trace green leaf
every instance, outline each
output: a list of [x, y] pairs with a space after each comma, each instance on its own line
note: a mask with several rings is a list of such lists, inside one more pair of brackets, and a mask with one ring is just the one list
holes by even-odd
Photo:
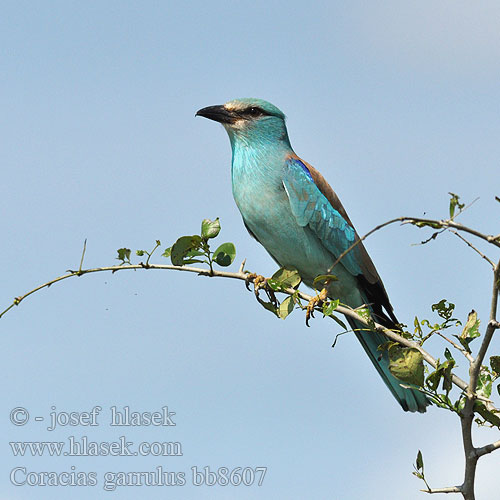
[[481, 369], [477, 382], [477, 387], [476, 391], [478, 395], [484, 396], [485, 398], [489, 398], [491, 394], [492, 390], [492, 379], [491, 375], [486, 370]]
[[281, 303], [278, 309], [277, 313], [279, 317], [280, 318], [284, 320], [293, 310], [294, 308], [294, 301], [292, 296], [289, 296]]
[[461, 336], [464, 338], [468, 338], [473, 339], [479, 337], [480, 335], [479, 329], [480, 321], [477, 317], [477, 314], [473, 309], [469, 314]]
[[425, 381], [427, 385], [432, 391], [436, 391], [437, 388], [439, 384], [442, 374], [439, 370], [435, 370], [427, 377]]
[[270, 302], [259, 300], [259, 303], [267, 310], [271, 312], [276, 316], [278, 316], [278, 312], [276, 307]]
[[418, 450], [416, 461], [416, 467], [418, 471], [423, 471], [424, 467], [422, 454], [420, 450]]
[[480, 336], [479, 327], [480, 321], [477, 317], [477, 313], [473, 310], [469, 313], [467, 321], [460, 336], [461, 337], [457, 337], [460, 342], [469, 353], [471, 352], [469, 345], [474, 339]]
[[222, 244], [215, 250], [213, 260], [219, 265], [223, 267], [227, 267], [227, 266], [231, 265], [235, 258], [236, 254], [236, 250], [234, 244], [230, 242]]
[[492, 369], [495, 373], [497, 377], [500, 376], [500, 356], [491, 356], [490, 359], [490, 365]]
[[389, 358], [389, 370], [393, 376], [404, 382], [422, 387], [424, 382], [424, 373], [423, 356], [416, 348], [407, 348], [399, 346], [393, 346], [388, 350]]
[[209, 219], [203, 219], [201, 227], [201, 234], [202, 238], [206, 239], [215, 238], [219, 233], [221, 228], [220, 225], [219, 218], [217, 218], [213, 221]]
[[117, 260], [123, 261], [121, 262], [123, 263], [130, 263], [131, 250], [127, 248], [121, 248], [117, 250], [118, 255]]
[[186, 257], [197, 257], [206, 255], [205, 252], [192, 249], [194, 250], [190, 250], [186, 253]]
[[[427, 227], [431, 227], [435, 229], [439, 229], [442, 228], [442, 224], [438, 222], [429, 222], [423, 221], [411, 222], [410, 220], [410, 224], [415, 225], [415, 226], [420, 228]], [[433, 236], [433, 240], [435, 238], [434, 234]]]
[[451, 353], [448, 348], [445, 348], [445, 349], [444, 353], [447, 360], [455, 362], [455, 361]]
[[462, 210], [465, 206], [465, 204], [459, 202], [460, 197], [459, 196], [455, 194], [450, 192], [451, 193], [447, 193], [451, 196], [449, 207], [450, 218], [454, 217], [456, 207], [458, 206], [459, 210]]
[[414, 333], [420, 337], [423, 337], [423, 333], [419, 320], [417, 316], [415, 316], [414, 320], [414, 324], [415, 330], [414, 328]]
[[163, 253], [162, 256], [167, 258], [171, 256], [172, 247], [168, 247]]
[[195, 257], [205, 256], [206, 254], [205, 252], [194, 249], [187, 251], [184, 257], [183, 258], [183, 265], [193, 264], [194, 263], [202, 263], [206, 261], [198, 259]]
[[464, 396], [462, 396], [455, 402], [454, 407], [457, 412], [461, 412], [464, 408], [465, 407], [466, 397]]
[[143, 250], [136, 250], [136, 255], [139, 256], [143, 256], [145, 253], [145, 251]]
[[456, 304], [450, 303], [445, 299], [442, 299], [441, 301], [431, 306], [432, 311], [435, 311], [441, 317], [446, 320], [450, 319], [453, 313]]
[[488, 422], [496, 427], [500, 427], [500, 414], [494, 413], [488, 410], [484, 404], [484, 403], [480, 401], [476, 401], [474, 405], [474, 410], [478, 413]]
[[451, 391], [452, 387], [452, 376], [451, 372], [455, 365], [455, 360], [452, 360], [454, 359], [446, 361], [443, 365], [443, 389], [446, 393], [447, 394]]
[[281, 268], [275, 272], [268, 282], [271, 281], [273, 286], [272, 287], [276, 291], [280, 289], [293, 288], [297, 287], [301, 281], [301, 277], [296, 269], [286, 268]]
[[437, 397], [438, 398], [437, 405], [442, 408], [449, 409], [453, 409], [453, 406], [448, 396], [444, 394], [438, 394]]
[[374, 321], [371, 315], [371, 313], [368, 307], [363, 307], [353, 310], [363, 319], [367, 322], [369, 328], [373, 328], [374, 326]]
[[201, 236], [196, 235], [191, 236], [182, 236], [176, 241], [172, 247], [170, 256], [173, 265], [179, 266], [183, 266], [187, 262], [184, 262], [185, 258], [190, 251], [199, 249], [202, 242]]
[[316, 290], [317, 289], [317, 285], [321, 285], [321, 288], [327, 287], [329, 283], [334, 281], [338, 281], [338, 278], [334, 275], [328, 274], [326, 275], [320, 275], [315, 278], [313, 282], [313, 286]]
[[331, 316], [334, 311], [336, 310], [339, 305], [339, 299], [335, 299], [337, 300], [330, 300], [323, 303], [322, 310], [324, 316]]

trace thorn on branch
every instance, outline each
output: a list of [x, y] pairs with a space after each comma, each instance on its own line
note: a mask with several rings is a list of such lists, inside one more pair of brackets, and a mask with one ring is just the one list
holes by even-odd
[[84, 255], [85, 257], [87, 239], [85, 239], [84, 242], [82, 254], [79, 269], [76, 275], [80, 276], [82, 273], [82, 268], [84, 260]]
[[239, 268], [239, 273], [243, 273], [244, 271], [244, 267], [246, 263], [246, 259], [244, 259], [241, 264]]

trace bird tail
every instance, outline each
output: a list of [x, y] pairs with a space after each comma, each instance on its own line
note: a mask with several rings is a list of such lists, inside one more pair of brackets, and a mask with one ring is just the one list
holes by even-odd
[[[404, 411], [417, 412], [424, 413], [430, 402], [423, 393], [416, 389], [405, 388], [401, 386], [403, 382], [394, 377], [389, 370], [389, 359], [387, 350], [378, 350], [378, 347], [389, 340], [382, 334], [375, 331], [367, 331], [366, 326], [350, 318], [346, 318], [353, 329], [358, 339], [385, 383]], [[396, 324], [386, 325], [384, 324], [388, 322], [393, 323], [388, 318], [384, 318], [383, 325], [396, 330]]]

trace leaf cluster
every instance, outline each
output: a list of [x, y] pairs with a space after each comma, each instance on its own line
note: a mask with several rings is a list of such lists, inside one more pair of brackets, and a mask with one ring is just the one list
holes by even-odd
[[[174, 244], [164, 250], [161, 257], [170, 258], [173, 265], [181, 267], [195, 263], [203, 263], [207, 264], [212, 272], [214, 263], [224, 268], [230, 266], [234, 261], [236, 254], [236, 250], [234, 244], [230, 242], [223, 243], [218, 246], [215, 251], [211, 251], [210, 241], [219, 235], [221, 228], [219, 218], [214, 220], [206, 219], [202, 220], [200, 234], [184, 236], [179, 237]], [[122, 265], [130, 264], [131, 250], [127, 248], [122, 248], [117, 250], [118, 254], [117, 260], [120, 260]], [[150, 259], [155, 251], [161, 246], [160, 240], [156, 240], [156, 243], [152, 251], [140, 250], [135, 251], [137, 256], [143, 256], [147, 255], [147, 259], [143, 266], [148, 267]]]

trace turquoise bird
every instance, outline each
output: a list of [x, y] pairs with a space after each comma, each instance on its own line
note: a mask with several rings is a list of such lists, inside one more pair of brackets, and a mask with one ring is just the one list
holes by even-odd
[[[327, 274], [338, 257], [358, 239], [355, 229], [336, 194], [318, 171], [296, 155], [291, 146], [283, 112], [269, 102], [260, 99], [247, 98], [233, 100], [223, 105], [211, 106], [199, 110], [196, 114], [221, 123], [228, 133], [232, 149], [232, 185], [233, 195], [246, 227], [280, 266], [297, 269], [305, 284], [312, 287], [314, 279], [319, 275]], [[376, 321], [389, 328], [396, 328], [397, 321], [383, 284], [363, 244], [359, 243], [335, 267], [333, 272], [339, 280], [328, 284], [328, 296], [354, 308], [368, 304]], [[387, 340], [382, 334], [371, 331], [358, 331], [365, 327], [350, 318], [346, 318], [385, 383], [405, 411], [424, 412], [428, 402], [427, 398], [416, 389], [404, 388], [388, 369], [388, 356], [386, 351], [380, 352], [377, 348]]]

